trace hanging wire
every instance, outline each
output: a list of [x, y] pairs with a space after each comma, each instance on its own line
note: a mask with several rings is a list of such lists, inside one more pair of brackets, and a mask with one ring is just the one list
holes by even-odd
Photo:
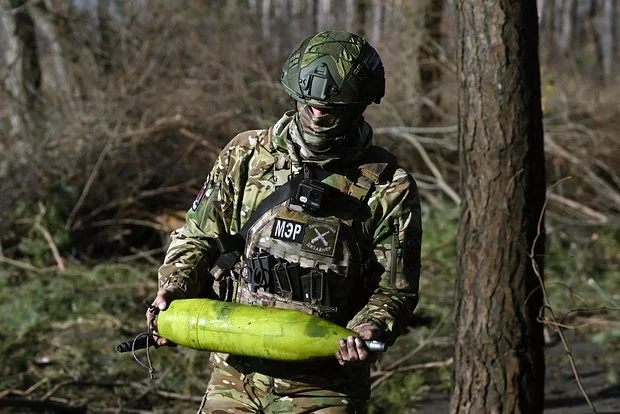
[[[152, 364], [150, 356], [150, 350], [149, 350], [151, 343], [148, 341], [152, 341], [152, 345], [157, 346], [156, 338], [159, 337], [152, 333], [146, 332], [142, 332], [135, 337], [132, 342], [132, 355], [135, 361], [141, 366], [148, 370], [150, 379], [153, 380], [155, 379], [155, 370]], [[146, 357], [147, 363], [145, 364], [139, 359], [136, 353], [136, 344], [143, 338], [145, 339], [145, 343]], [[144, 301], [145, 304], [148, 308], [149, 312], [156, 316], [159, 312], [159, 310], [156, 306], [148, 304], [148, 302]], [[138, 349], [142, 348], [141, 343], [138, 347]]]
[[[156, 345], [156, 337], [154, 334], [147, 332], [142, 332], [135, 337], [132, 342], [132, 355], [134, 359], [139, 365], [143, 367], [149, 371], [149, 376], [151, 380], [155, 379], [155, 370], [152, 364], [149, 351], [150, 345], [149, 341], [153, 341], [153, 345]], [[146, 356], [147, 364], [143, 363], [138, 357], [136, 353], [136, 343], [145, 336], [146, 344], [145, 348], [146, 352]]]

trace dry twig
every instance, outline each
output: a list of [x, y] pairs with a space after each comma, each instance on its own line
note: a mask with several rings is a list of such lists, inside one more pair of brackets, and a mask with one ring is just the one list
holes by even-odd
[[[577, 369], [571, 350], [565, 337], [562, 331], [558, 326], [558, 322], [553, 311], [550, 301], [536, 258], [535, 250], [537, 242], [542, 234], [542, 230], [544, 214], [547, 206], [547, 201], [546, 199], [538, 219], [537, 233], [533, 241], [531, 249], [529, 253], [532, 267], [538, 279], [543, 297], [543, 306], [540, 310], [539, 322], [553, 326], [562, 343], [578, 386], [587, 403], [591, 409], [593, 414], [598, 413], [593, 403], [590, 399], [584, 387]], [[548, 319], [542, 316], [543, 311], [548, 310], [551, 316]]]

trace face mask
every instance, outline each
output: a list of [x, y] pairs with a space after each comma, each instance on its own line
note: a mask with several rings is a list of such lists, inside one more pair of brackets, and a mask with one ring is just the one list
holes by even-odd
[[360, 114], [356, 112], [356, 108], [352, 107], [333, 108], [325, 109], [321, 108], [322, 113], [315, 112], [310, 106], [299, 103], [297, 103], [297, 107], [299, 115], [300, 126], [305, 134], [321, 138], [334, 138], [344, 136], [351, 126], [353, 120], [357, 120]]

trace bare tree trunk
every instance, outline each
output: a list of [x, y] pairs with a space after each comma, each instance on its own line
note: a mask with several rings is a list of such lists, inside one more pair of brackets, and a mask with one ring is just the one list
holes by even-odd
[[584, 30], [588, 15], [591, 5], [592, 0], [581, 0], [576, 3], [575, 10], [574, 30], [573, 41], [571, 47], [574, 52], [572, 54], [582, 54], [580, 53], [575, 53], [575, 52], [584, 50]]
[[441, 51], [442, 38], [441, 27], [442, 18], [443, 14], [444, 0], [428, 0], [424, 13], [424, 34], [418, 56], [419, 61], [420, 79], [420, 88], [425, 100], [420, 109], [420, 122], [423, 126], [431, 124], [439, 119], [436, 108], [440, 105], [440, 95], [437, 90], [441, 83], [441, 73], [438, 56]]
[[55, 71], [54, 81], [60, 96], [62, 96], [70, 108], [74, 109], [74, 97], [80, 94], [72, 72], [70, 55], [75, 52], [70, 50], [69, 41], [63, 37], [67, 31], [67, 23], [64, 17], [55, 14], [50, 2], [41, 0], [28, 3], [28, 8], [38, 28], [43, 34], [49, 43], [49, 52], [51, 56]]
[[287, 36], [288, 30], [287, 26], [290, 25], [291, 19], [291, 13], [289, 9], [290, 2], [286, 0], [274, 0], [274, 22], [273, 29], [276, 33], [272, 33], [272, 39], [274, 56], [280, 56], [286, 54], [292, 46], [290, 43], [291, 39]]
[[255, 16], [257, 16], [259, 12], [258, 1], [259, 0], [247, 0], [248, 7], [250, 15]]
[[556, 37], [555, 33], [556, 27], [555, 23], [556, 9], [555, 0], [541, 0], [542, 4], [541, 3], [540, 33], [540, 44], [541, 60], [543, 64], [548, 64], [554, 61], [555, 57], [556, 43], [555, 41]]
[[297, 1], [291, 2], [291, 21], [289, 25], [289, 37], [293, 43], [291, 44], [296, 44], [299, 40], [305, 36], [307, 32], [306, 25], [307, 27], [305, 16], [305, 2], [301, 1]]
[[4, 52], [7, 66], [7, 70], [4, 80], [4, 86], [9, 99], [8, 105], [10, 112], [10, 135], [14, 142], [21, 162], [25, 162], [32, 151], [31, 136], [33, 129], [33, 115], [37, 107], [41, 83], [41, 71], [34, 23], [26, 8], [24, 0], [0, 0], [0, 20], [4, 29], [6, 40], [6, 48]]
[[330, 30], [334, 29], [332, 15], [333, 17], [332, 0], [318, 0], [317, 21], [317, 30], [319, 31]]
[[262, 24], [263, 38], [268, 39], [270, 35], [271, 31], [271, 0], [263, 0], [262, 7]]
[[110, 0], [97, 0], [97, 20], [99, 36], [99, 43], [94, 54], [99, 68], [104, 75], [108, 75], [112, 69], [112, 38], [113, 30], [111, 25], [110, 8], [111, 5]]
[[601, 45], [603, 69], [603, 73], [606, 79], [611, 79], [613, 72], [613, 66], [615, 58], [614, 42], [615, 20], [614, 21], [615, 13], [615, 0], [603, 0], [603, 11], [602, 16], [603, 20], [603, 24], [601, 36]]
[[[620, 27], [618, 27], [618, 25], [620, 21], [620, 6], [616, 5], [615, 14], [616, 28], [615, 26], [614, 41], [615, 45], [619, 45], [620, 43]], [[616, 46], [616, 61], [620, 61], [620, 46]]]
[[576, 4], [575, 0], [566, 0], [563, 6], [561, 18], [562, 18], [560, 41], [560, 46], [563, 56], [571, 58], [573, 57], [572, 49], [574, 33], [575, 33], [574, 27], [575, 23]]
[[368, 32], [366, 28], [368, 17], [368, 7], [365, 0], [358, 0], [357, 3], [357, 13], [356, 11], [357, 20], [355, 24], [357, 28], [355, 33], [363, 37], [367, 36]]
[[460, 188], [462, 197], [461, 218], [458, 239], [459, 263], [455, 294], [455, 341], [451, 413], [513, 413], [534, 414], [543, 412], [544, 378], [543, 328], [537, 319], [543, 304], [541, 287], [533, 266], [535, 259], [542, 279], [542, 259], [544, 252], [544, 228], [538, 229], [545, 198], [545, 165], [540, 97], [540, 78], [537, 49], [538, 31], [535, 1], [485, 0], [457, 1], [458, 68], [459, 92], [459, 126]]
[[382, 29], [383, 13], [383, 4], [382, 0], [372, 0], [372, 10], [373, 15], [372, 24], [371, 40], [374, 45], [378, 45], [381, 40]]
[[356, 25], [355, 27], [357, 13], [357, 9], [356, 0], [346, 0], [345, 7], [345, 28], [347, 31], [355, 33], [356, 31]]
[[600, 73], [601, 71], [603, 58], [602, 57], [601, 35], [600, 30], [600, 19], [597, 1], [595, 0], [590, 0], [586, 18], [584, 24], [584, 35], [588, 48], [590, 48], [595, 58], [592, 66], [596, 72]]

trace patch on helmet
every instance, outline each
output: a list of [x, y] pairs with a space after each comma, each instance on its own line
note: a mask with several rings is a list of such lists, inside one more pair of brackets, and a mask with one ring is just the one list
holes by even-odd
[[207, 185], [207, 181], [205, 181], [203, 185], [192, 205], [192, 211], [196, 211], [206, 193]]
[[339, 226], [338, 221], [333, 222], [309, 220], [307, 225], [302, 244], [302, 250], [309, 252], [331, 257], [333, 257], [335, 253], [335, 249], [339, 231]]

